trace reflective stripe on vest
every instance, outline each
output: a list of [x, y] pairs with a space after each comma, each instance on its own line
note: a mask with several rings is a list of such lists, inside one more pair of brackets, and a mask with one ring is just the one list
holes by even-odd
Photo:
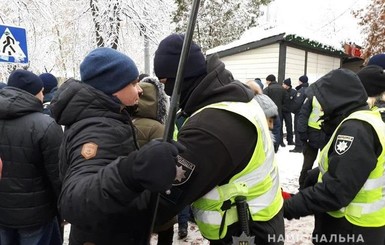
[[[265, 115], [257, 102], [253, 100], [247, 103], [235, 102], [221, 102], [207, 106], [201, 109], [212, 108], [227, 110], [240, 115], [246, 118], [255, 125], [258, 135], [257, 144], [249, 163], [242, 171], [231, 178], [228, 184], [218, 186], [196, 201], [192, 205], [194, 216], [200, 231], [203, 236], [211, 240], [217, 240], [222, 238], [226, 235], [228, 226], [238, 221], [238, 217], [234, 204], [226, 210], [221, 209], [224, 202], [230, 200], [232, 205], [236, 196], [241, 195], [246, 196], [252, 219], [256, 221], [265, 221], [269, 220], [277, 214], [282, 207], [283, 203], [279, 181], [278, 170], [275, 161], [275, 156], [273, 143], [269, 132]], [[222, 222], [223, 224], [221, 235], [219, 234]]]
[[329, 212], [327, 213], [336, 218], [344, 217], [352, 224], [363, 227], [379, 227], [385, 225], [385, 175], [384, 171], [385, 159], [385, 126], [378, 111], [359, 111], [353, 113], [348, 117], [338, 126], [330, 140], [321, 152], [321, 156], [319, 164], [320, 172], [319, 182], [321, 182], [323, 174], [328, 171], [328, 152], [335, 137], [336, 131], [344, 121], [353, 119], [368, 122], [375, 130], [382, 146], [382, 151], [377, 159], [377, 163], [375, 169], [370, 174], [366, 182], [349, 205], [337, 211]]
[[309, 117], [308, 122], [308, 126], [317, 129], [321, 129], [321, 126], [322, 120], [320, 120], [320, 117], [323, 116], [323, 111], [322, 111], [320, 103], [318, 101], [315, 96], [313, 96], [312, 103], [312, 111]]

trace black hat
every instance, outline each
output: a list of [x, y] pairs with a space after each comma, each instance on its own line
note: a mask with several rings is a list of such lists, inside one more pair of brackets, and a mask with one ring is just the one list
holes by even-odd
[[291, 86], [291, 80], [292, 79], [288, 78], [284, 80], [283, 83], [288, 86]]
[[[154, 71], [157, 77], [161, 79], [164, 78], [176, 78], [176, 75], [183, 44], [184, 40], [184, 35], [178, 34], [171, 34], [161, 41], [155, 53], [154, 62]], [[206, 60], [199, 46], [192, 41], [188, 57], [185, 64], [183, 77], [188, 78], [197, 77], [206, 73], [207, 70], [206, 65]]]
[[276, 81], [276, 77], [273, 75], [271, 74], [267, 76], [266, 79], [268, 81], [272, 82]]
[[50, 93], [52, 89], [58, 86], [58, 82], [56, 77], [50, 73], [44, 73], [40, 75], [39, 76], [42, 81], [43, 81], [44, 89], [43, 93], [45, 94]]
[[381, 66], [375, 65], [368, 65], [360, 70], [357, 74], [359, 77], [369, 97], [373, 97], [379, 95], [383, 92], [385, 91], [385, 75], [384, 70]]
[[308, 83], [308, 77], [305, 75], [299, 77], [299, 81], [301, 81], [303, 83]]
[[28, 92], [32, 94], [33, 95], [37, 95], [43, 88], [43, 83], [41, 79], [38, 76], [31, 72], [26, 70], [21, 69], [17, 69], [11, 73], [8, 79], [8, 86], [10, 86], [18, 88]]

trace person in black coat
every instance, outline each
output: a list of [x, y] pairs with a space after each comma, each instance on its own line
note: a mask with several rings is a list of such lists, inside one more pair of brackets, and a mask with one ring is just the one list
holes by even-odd
[[312, 169], [318, 154], [318, 151], [323, 148], [327, 141], [324, 133], [319, 126], [322, 122], [320, 117], [322, 113], [313, 100], [314, 96], [309, 93], [302, 106], [300, 111], [298, 115], [298, 121], [297, 130], [303, 145], [303, 162], [302, 167], [299, 178], [299, 189], [305, 188], [305, 181], [308, 175], [308, 172]]
[[289, 96], [284, 88], [276, 81], [276, 77], [271, 74], [266, 77], [267, 86], [263, 91], [263, 93], [270, 97], [278, 107], [278, 112], [279, 114], [274, 123], [273, 133], [275, 140], [274, 144], [275, 150], [275, 152], [277, 152], [282, 138], [282, 129], [281, 118], [283, 118], [282, 111], [283, 104], [287, 101]]
[[81, 81], [70, 79], [60, 86], [51, 102], [52, 117], [60, 124], [65, 126], [64, 138], [60, 149], [60, 173], [63, 185], [59, 200], [59, 208], [63, 218], [71, 224], [71, 230], [69, 239], [70, 245], [79, 245], [91, 243], [102, 245], [145, 244], [149, 239], [153, 210], [150, 202], [151, 192], [155, 194], [170, 189], [176, 174], [176, 157], [182, 148], [178, 148], [175, 143], [155, 140], [148, 143], [139, 150], [137, 144], [135, 132], [127, 106], [137, 106], [142, 90], [138, 84], [138, 70], [132, 59], [124, 54], [111, 48], [96, 48], [85, 57], [80, 66]]
[[[293, 89], [291, 84], [291, 80], [292, 79], [289, 78], [285, 79], [282, 85], [285, 90], [287, 91], [288, 95], [285, 100], [282, 107], [282, 115], [281, 122], [282, 128], [281, 132], [283, 132], [283, 122], [285, 122], [286, 130], [286, 136], [287, 144], [290, 145], [294, 145], [293, 136], [294, 138], [293, 131], [293, 127], [292, 108], [292, 102], [295, 97], [297, 93], [295, 89]], [[284, 146], [283, 138], [282, 136], [281, 142], [281, 146]]]
[[306, 75], [302, 75], [304, 76], [299, 77], [299, 85], [295, 88], [297, 91], [296, 97], [292, 100], [292, 111], [294, 114], [294, 126], [295, 142], [295, 146], [293, 149], [289, 150], [289, 152], [300, 153], [303, 151], [303, 145], [298, 131], [298, 127], [299, 113], [304, 102], [306, 98], [306, 92], [307, 88], [309, 85], [308, 81], [308, 77]]
[[54, 95], [58, 88], [58, 82], [56, 77], [50, 73], [43, 73], [39, 75], [40, 78], [43, 82], [44, 87], [43, 94], [44, 95], [43, 102], [43, 106], [44, 108], [43, 113], [48, 114], [46, 115], [51, 115], [50, 108], [50, 103]]
[[51, 118], [43, 114], [43, 84], [40, 78], [30, 71], [19, 69], [12, 72], [8, 79], [8, 86], [0, 90], [0, 157], [2, 164], [0, 168], [0, 244], [47, 244], [57, 245], [63, 242], [59, 231], [57, 202], [61, 187], [59, 177], [58, 154], [63, 134], [61, 127]]
[[383, 205], [378, 206], [385, 198], [383, 193], [384, 183], [383, 161], [378, 157], [384, 154], [385, 145], [382, 141], [384, 136], [385, 126], [379, 113], [370, 111], [367, 102], [367, 94], [358, 76], [352, 71], [345, 69], [338, 69], [330, 72], [311, 85], [309, 89], [319, 102], [324, 113], [322, 129], [330, 139], [321, 152], [319, 163], [320, 175], [317, 184], [301, 190], [284, 203], [284, 215], [288, 220], [314, 214], [315, 218], [315, 226], [312, 240], [314, 244], [342, 244], [355, 244], [360, 242], [364, 244], [381, 245], [385, 244], [385, 211]]

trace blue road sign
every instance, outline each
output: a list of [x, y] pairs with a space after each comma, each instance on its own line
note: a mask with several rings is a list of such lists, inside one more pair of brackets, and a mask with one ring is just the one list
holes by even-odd
[[0, 25], [0, 62], [19, 63], [28, 63], [28, 56], [27, 45], [26, 30], [23, 28], [11, 26]]

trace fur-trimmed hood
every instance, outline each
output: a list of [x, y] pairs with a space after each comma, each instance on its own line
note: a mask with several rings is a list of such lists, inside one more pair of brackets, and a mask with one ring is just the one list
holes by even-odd
[[163, 124], [165, 123], [167, 117], [169, 104], [169, 99], [164, 90], [164, 84], [160, 83], [158, 79], [154, 77], [147, 77], [142, 80], [139, 84], [143, 90], [143, 93], [140, 98], [137, 110], [134, 116], [135, 117], [148, 118], [156, 120]]

